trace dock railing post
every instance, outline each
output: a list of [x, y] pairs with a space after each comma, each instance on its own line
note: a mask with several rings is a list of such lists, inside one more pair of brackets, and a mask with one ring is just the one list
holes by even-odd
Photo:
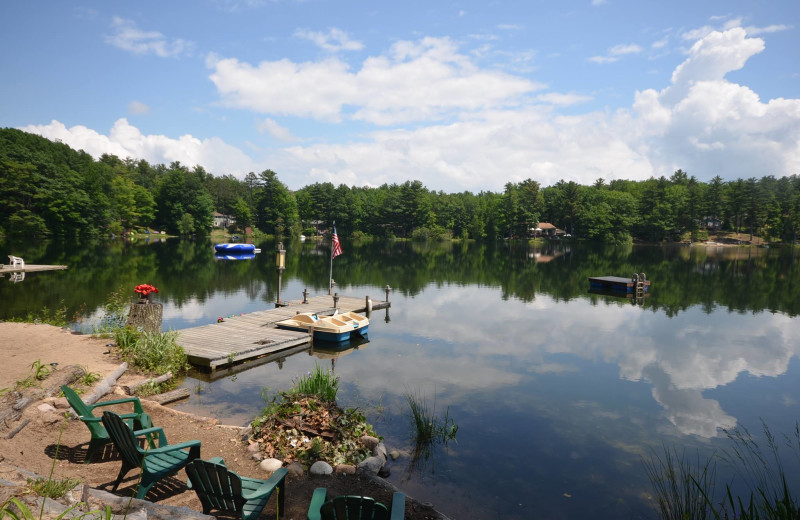
[[370, 296], [366, 296], [365, 301], [365, 307], [367, 318], [371, 317], [372, 307], [373, 305]]
[[309, 293], [306, 287], [303, 292], [303, 304], [308, 304], [308, 297]]
[[386, 298], [385, 302], [386, 301], [388, 304], [389, 300], [389, 295], [391, 288], [391, 287], [387, 284], [385, 288]]
[[338, 309], [339, 305], [339, 297], [338, 292], [336, 293], [334, 293], [333, 298], [334, 304], [334, 308], [337, 309]]

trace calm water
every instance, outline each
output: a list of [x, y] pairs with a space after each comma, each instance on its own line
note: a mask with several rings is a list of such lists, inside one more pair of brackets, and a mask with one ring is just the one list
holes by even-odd
[[[184, 384], [194, 395], [179, 407], [243, 425], [263, 408], [262, 393], [285, 389], [316, 364], [332, 368], [342, 381], [341, 405], [362, 407], [389, 447], [409, 449], [405, 393], [421, 395], [442, 414], [446, 408], [459, 427], [457, 442], [413, 463], [408, 457], [391, 463], [391, 481], [418, 499], [431, 502], [454, 519], [607, 518], [654, 518], [641, 457], [666, 446], [704, 455], [731, 446], [718, 429], [741, 425], [758, 434], [762, 418], [774, 432], [791, 433], [800, 415], [800, 366], [796, 355], [800, 341], [800, 261], [787, 250], [670, 247], [597, 248], [567, 243], [541, 249], [523, 244], [421, 246], [407, 243], [356, 245], [344, 242], [345, 255], [334, 261], [334, 277], [342, 294], [380, 298], [390, 284], [392, 309], [373, 313], [369, 341], [345, 352], [304, 352], [227, 376], [192, 375]], [[24, 256], [27, 262], [68, 264], [67, 272], [31, 273], [19, 284], [0, 279], [0, 319], [60, 305], [95, 316], [108, 292], [149, 282], [159, 287], [166, 329], [214, 323], [218, 317], [270, 308], [277, 289], [273, 243], [259, 244], [264, 252], [251, 261], [215, 261], [209, 243], [172, 240], [158, 243], [41, 244], [33, 248], [0, 242], [0, 253]], [[287, 271], [283, 274], [282, 299], [298, 299], [305, 287], [313, 294], [327, 293], [328, 249], [324, 245], [287, 243]], [[588, 293], [588, 275], [627, 275], [644, 271], [653, 282], [651, 293], [643, 302]]]

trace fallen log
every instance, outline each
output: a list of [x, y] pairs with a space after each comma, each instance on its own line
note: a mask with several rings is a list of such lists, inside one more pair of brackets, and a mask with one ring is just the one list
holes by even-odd
[[[0, 425], [10, 426], [11, 423], [19, 419], [26, 408], [32, 404], [42, 399], [56, 395], [61, 391], [61, 386], [70, 384], [85, 374], [84, 369], [78, 366], [71, 365], [61, 369], [57, 369], [50, 372], [46, 379], [39, 382], [37, 386], [29, 387], [13, 393], [20, 397], [12, 398], [14, 402], [4, 401], [6, 408], [0, 410]], [[0, 406], [4, 406], [1, 402]]]
[[84, 485], [82, 496], [82, 501], [88, 504], [89, 508], [93, 510], [99, 509], [104, 510], [106, 506], [110, 507], [113, 514], [118, 515], [126, 515], [129, 519], [134, 512], [145, 511], [147, 520], [175, 520], [179, 519], [200, 520], [216, 520], [212, 517], [186, 507], [178, 507], [166, 506], [134, 498], [116, 495]]
[[109, 393], [118, 379], [128, 368], [128, 364], [124, 362], [113, 372], [95, 387], [94, 391], [90, 395], [83, 397], [83, 401], [88, 405], [94, 404], [96, 402], [105, 395]]
[[140, 388], [145, 385], [154, 384], [159, 384], [164, 382], [172, 378], [172, 372], [168, 372], [161, 376], [142, 381], [139, 382], [121, 386], [122, 389], [129, 395], [135, 395], [136, 391]]
[[147, 398], [158, 403], [162, 405], [190, 397], [190, 393], [189, 389], [185, 388], [182, 388], [171, 391], [162, 394], [154, 395]]

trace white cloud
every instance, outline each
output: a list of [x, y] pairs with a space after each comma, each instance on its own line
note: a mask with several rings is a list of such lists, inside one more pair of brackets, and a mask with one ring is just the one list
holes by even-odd
[[797, 172], [800, 164], [800, 99], [774, 99], [764, 103], [750, 88], [725, 80], [727, 74], [743, 67], [748, 59], [764, 49], [763, 39], [749, 38], [743, 28], [735, 28], [724, 32], [713, 32], [693, 45], [686, 60], [675, 69], [670, 86], [659, 92], [651, 89], [637, 92], [631, 117], [632, 129], [644, 138], [641, 146], [648, 146], [650, 159], [659, 166], [657, 173], [667, 174], [681, 165], [692, 165], [692, 170], [709, 176], [714, 172], [723, 172], [730, 176], [748, 177], [759, 171], [764, 174], [786, 175]]
[[54, 120], [48, 125], [31, 125], [20, 128], [25, 131], [38, 134], [53, 140], [58, 139], [75, 149], [83, 150], [96, 158], [105, 153], [112, 154], [122, 158], [131, 157], [137, 159], [144, 159], [153, 164], [167, 163], [177, 161], [190, 166], [199, 165], [218, 175], [229, 173], [243, 175], [249, 171], [254, 171], [255, 167], [252, 160], [240, 150], [215, 137], [201, 140], [190, 135], [185, 135], [175, 139], [160, 135], [145, 135], [123, 118], [117, 120], [107, 136], [82, 126], [67, 127], [62, 123]]
[[621, 44], [613, 47], [609, 50], [609, 54], [613, 55], [617, 55], [634, 54], [639, 53], [643, 50], [639, 45], [633, 44]]
[[[344, 134], [343, 143], [311, 141], [271, 150], [257, 149], [258, 161], [219, 139], [145, 135], [121, 118], [107, 136], [79, 125], [68, 129], [58, 122], [23, 129], [60, 139], [95, 156], [104, 153], [144, 158], [152, 162], [179, 160], [185, 164], [201, 164], [214, 173], [243, 173], [271, 168], [293, 189], [321, 180], [352, 185], [374, 185], [418, 179], [431, 189], [449, 191], [502, 190], [503, 184], [533, 178], [546, 187], [562, 179], [589, 185], [598, 178], [646, 179], [651, 176], [669, 175], [680, 167], [705, 180], [719, 173], [726, 179], [762, 174], [787, 175], [800, 171], [800, 99], [761, 100], [754, 90], [727, 80], [727, 73], [743, 68], [749, 58], [765, 49], [762, 39], [748, 37], [743, 28], [711, 33], [690, 48], [686, 60], [675, 68], [670, 85], [636, 92], [631, 108], [614, 112], [600, 111], [564, 116], [558, 110], [590, 99], [583, 93], [540, 92], [544, 85], [507, 74], [481, 70], [447, 39], [397, 43], [389, 55], [369, 58], [358, 71], [351, 71], [346, 63], [333, 59], [299, 64], [286, 60], [252, 66], [233, 59], [208, 59], [223, 103], [259, 112], [337, 121], [351, 118], [366, 122], [359, 134]], [[277, 123], [278, 117], [265, 117], [256, 128], [283, 142], [291, 142], [293, 134]], [[395, 124], [413, 120], [418, 124], [377, 130], [367, 124]]]
[[294, 36], [309, 40], [325, 50], [331, 52], [337, 52], [343, 50], [353, 51], [362, 50], [364, 46], [362, 43], [351, 39], [348, 34], [341, 30], [336, 28], [331, 28], [327, 33], [312, 31], [305, 29], [297, 29]]
[[619, 58], [615, 56], [601, 56], [592, 56], [587, 60], [599, 64], [613, 63], [619, 60]]
[[268, 113], [299, 116], [338, 122], [345, 117], [381, 125], [418, 121], [431, 121], [449, 117], [454, 112], [481, 110], [517, 104], [519, 97], [541, 88], [540, 84], [501, 72], [482, 70], [476, 67], [467, 56], [458, 53], [455, 45], [447, 38], [425, 38], [418, 42], [401, 41], [393, 45], [388, 56], [369, 57], [358, 72], [352, 72], [347, 64], [335, 58], [313, 63], [295, 63], [288, 60], [260, 63], [257, 68], [232, 58], [222, 59], [212, 56], [206, 62], [215, 71], [210, 75], [225, 105]]
[[272, 137], [283, 142], [291, 142], [297, 140], [288, 129], [280, 125], [275, 121], [269, 118], [266, 118], [257, 125], [259, 132], [267, 132]]
[[558, 106], [570, 106], [586, 102], [591, 101], [593, 97], [574, 93], [562, 94], [564, 93], [549, 93], [536, 96], [536, 100]]
[[149, 113], [150, 109], [149, 106], [144, 103], [133, 100], [128, 105], [128, 113], [132, 115], [141, 115]]
[[607, 54], [604, 56], [595, 56], [588, 58], [588, 61], [600, 64], [611, 63], [618, 61], [620, 56], [631, 54], [638, 54], [643, 50], [639, 45], [633, 44], [619, 44], [609, 49]]
[[792, 29], [794, 27], [790, 25], [779, 24], [775, 24], [764, 27], [760, 27], [749, 26], [745, 28], [746, 31], [749, 36], [756, 36], [760, 34], [778, 32]]
[[169, 40], [162, 34], [156, 31], [145, 31], [138, 29], [134, 21], [114, 16], [112, 23], [112, 27], [115, 33], [105, 38], [106, 42], [121, 49], [137, 54], [154, 54], [160, 57], [177, 57], [191, 52], [194, 46], [192, 42], [177, 38]]

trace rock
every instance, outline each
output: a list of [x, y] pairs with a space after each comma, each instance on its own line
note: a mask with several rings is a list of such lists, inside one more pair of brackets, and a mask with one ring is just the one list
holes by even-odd
[[373, 456], [369, 457], [358, 464], [358, 470], [366, 472], [373, 474], [377, 474], [378, 472], [384, 464], [384, 459], [380, 457]]
[[386, 461], [387, 457], [387, 451], [384, 443], [383, 442], [379, 442], [379, 444], [374, 448], [373, 453], [374, 456], [378, 456], [383, 458], [384, 462]]
[[378, 472], [378, 476], [382, 478], [387, 478], [389, 477], [391, 473], [389, 468], [385, 466], [383, 466]]
[[250, 454], [251, 459], [257, 461], [261, 461], [263, 457], [261, 453], [257, 452], [255, 452]]
[[250, 440], [250, 436], [251, 436], [253, 431], [252, 426], [252, 424], [242, 430], [241, 435], [241, 439], [242, 441], [246, 441]]
[[388, 453], [389, 457], [393, 460], [396, 460], [402, 456], [404, 454], [398, 450], [392, 450]]
[[259, 443], [251, 441], [247, 447], [247, 451], [251, 453], [257, 453], [261, 451], [261, 447]]
[[70, 407], [65, 397], [61, 397], [59, 398], [54, 398], [51, 403], [56, 409], [69, 409]]
[[63, 420], [65, 418], [56, 412], [44, 412], [41, 417], [42, 422], [46, 424], [55, 424]]
[[49, 404], [43, 403], [39, 405], [38, 404], [37, 408], [39, 411], [44, 413], [47, 412], [56, 412], [56, 408]]
[[326, 462], [322, 461], [318, 461], [313, 464], [309, 470], [309, 473], [313, 475], [329, 475], [333, 473], [333, 468]]
[[113, 394], [127, 397], [128, 395], [121, 387], [117, 386], [115, 386], [113, 392]]
[[278, 469], [282, 467], [282, 461], [272, 458], [267, 458], [262, 461], [259, 466], [262, 470], [271, 474], [278, 470]]
[[337, 474], [341, 474], [352, 475], [356, 473], [356, 467], [352, 465], [348, 464], [338, 464], [333, 471]]
[[360, 441], [364, 447], [372, 451], [378, 446], [380, 440], [374, 437], [365, 435], [361, 437]]
[[305, 471], [301, 463], [296, 460], [287, 466], [287, 470], [288, 470], [290, 475], [297, 477], [301, 477], [305, 475]]

